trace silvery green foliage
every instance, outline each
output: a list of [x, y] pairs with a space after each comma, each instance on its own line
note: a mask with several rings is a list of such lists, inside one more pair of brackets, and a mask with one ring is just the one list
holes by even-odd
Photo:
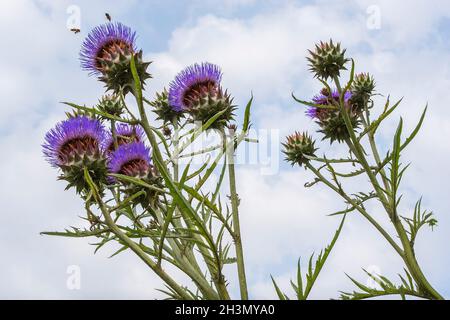
[[[418, 201], [413, 212], [409, 214], [400, 211], [399, 204], [402, 198], [400, 184], [408, 166], [401, 163], [401, 152], [410, 144], [421, 128], [427, 107], [423, 112], [414, 130], [403, 140], [403, 119], [399, 121], [390, 149], [384, 157], [380, 154], [377, 139], [378, 130], [383, 123], [400, 104], [401, 100], [392, 105], [388, 98], [383, 108], [375, 107], [373, 100], [375, 93], [375, 82], [373, 77], [366, 73], [355, 75], [355, 63], [344, 56], [345, 50], [340, 50], [337, 56], [318, 49], [334, 46], [331, 42], [316, 46], [316, 52], [310, 52], [309, 62], [314, 63], [312, 71], [324, 87], [321, 92], [310, 101], [304, 101], [294, 97], [296, 101], [308, 107], [306, 114], [315, 120], [319, 127], [317, 132], [325, 140], [335, 141], [347, 145], [348, 153], [341, 158], [330, 157], [325, 154], [321, 157], [305, 153], [297, 156], [306, 160], [301, 163], [316, 176], [306, 187], [323, 184], [343, 200], [344, 208], [331, 216], [347, 215], [349, 221], [352, 215], [361, 214], [371, 226], [379, 232], [404, 262], [405, 267], [403, 275], [399, 275], [400, 283], [396, 284], [382, 275], [366, 272], [368, 277], [378, 284], [378, 288], [371, 288], [350, 277], [357, 288], [354, 292], [342, 292], [341, 299], [363, 299], [391, 295], [398, 295], [402, 298], [409, 296], [431, 299], [439, 299], [443, 298], [430, 284], [420, 268], [414, 249], [418, 232], [425, 226], [433, 227], [438, 223], [432, 213], [421, 209], [421, 200]], [[391, 233], [383, 227], [377, 216], [366, 207], [369, 202], [378, 202], [396, 232]], [[325, 254], [319, 256], [313, 269], [310, 258], [306, 280], [306, 284], [314, 283], [330, 251], [325, 250]], [[351, 182], [362, 177], [369, 181], [369, 189], [351, 193], [347, 190], [350, 185], [359, 185]], [[309, 291], [302, 290], [302, 277], [299, 266], [297, 284], [291, 283], [298, 299], [304, 299]], [[349, 79], [342, 85], [342, 76], [337, 70], [345, 70], [349, 60], [351, 64]], [[321, 62], [339, 66], [338, 68], [319, 68]], [[287, 297], [274, 282], [279, 298], [286, 299]], [[338, 125], [329, 127], [330, 120]], [[292, 162], [288, 156], [287, 161]]]
[[[62, 172], [60, 178], [68, 183], [66, 189], [74, 189], [84, 203], [85, 227], [72, 227], [60, 232], [42, 232], [47, 235], [94, 239], [95, 252], [107, 246], [116, 248], [111, 257], [130, 250], [163, 280], [165, 287], [160, 289], [170, 299], [230, 299], [228, 280], [224, 272], [225, 264], [235, 265], [241, 299], [249, 299], [239, 221], [239, 205], [233, 155], [242, 142], [249, 141], [250, 113], [253, 96], [246, 106], [241, 127], [234, 123], [236, 107], [230, 94], [221, 88], [221, 69], [209, 63], [196, 64], [183, 70], [170, 85], [170, 91], [158, 93], [153, 101], [144, 96], [144, 82], [151, 77], [146, 71], [151, 63], [142, 61], [142, 51], [135, 48], [135, 32], [122, 24], [108, 24], [94, 29], [84, 44], [81, 57], [84, 68], [99, 76], [113, 95], [103, 97], [97, 105], [92, 106], [64, 103], [72, 109], [67, 114], [68, 119], [57, 125], [46, 137], [44, 153], [51, 164]], [[416, 136], [424, 120], [425, 110], [415, 130], [402, 141], [403, 125], [401, 119], [390, 150], [383, 159], [377, 150], [376, 134], [381, 124], [399, 105], [400, 101], [391, 106], [389, 98], [380, 112], [373, 105], [375, 82], [368, 73], [355, 76], [353, 59], [349, 81], [342, 87], [339, 77], [349, 61], [340, 46], [331, 42], [317, 45], [309, 60], [312, 72], [325, 88], [310, 101], [295, 100], [309, 107], [307, 114], [319, 124], [318, 133], [331, 142], [346, 143], [350, 152], [342, 158], [319, 157], [314, 140], [306, 132], [292, 134], [283, 145], [287, 159], [291, 164], [303, 166], [315, 174], [315, 179], [307, 187], [322, 183], [343, 199], [345, 208], [331, 215], [343, 217], [330, 244], [315, 257], [310, 256], [306, 273], [302, 273], [299, 259], [296, 279], [291, 285], [297, 299], [304, 300], [308, 298], [347, 220], [354, 214], [360, 214], [377, 229], [405, 262], [405, 269], [398, 285], [383, 276], [367, 273], [380, 287], [376, 289], [370, 288], [350, 277], [358, 291], [341, 294], [342, 299], [362, 299], [388, 295], [412, 296], [433, 299], [442, 298], [427, 281], [416, 259], [414, 247], [418, 232], [425, 226], [433, 227], [437, 223], [432, 213], [422, 209], [420, 199], [411, 215], [398, 213], [398, 205], [401, 199], [400, 183], [407, 167], [400, 164], [401, 152]], [[380, 201], [397, 234], [390, 235], [367, 210], [365, 204], [370, 201]], [[371, 184], [371, 189], [352, 193], [346, 192], [344, 181], [366, 175]], [[194, 151], [187, 151], [205, 131], [219, 136], [221, 144], [202, 147]], [[197, 169], [190, 163], [181, 167], [179, 159], [190, 159], [201, 154], [209, 154], [209, 159]], [[168, 271], [168, 265], [181, 270], [189, 281], [179, 284]], [[272, 278], [278, 297], [284, 300], [289, 299]], [[229, 196], [222, 198], [225, 176], [229, 182]], [[219, 173], [219, 179], [213, 187], [208, 183], [213, 173]], [[147, 111], [155, 112], [156, 122], [148, 119]], [[127, 94], [134, 96], [134, 103], [124, 101]], [[330, 89], [329, 78], [337, 89]], [[343, 173], [341, 165], [351, 170]], [[380, 114], [373, 120], [371, 116], [376, 112]], [[201, 120], [201, 126], [192, 123]]]
[[[94, 29], [83, 45], [82, 56], [83, 67], [98, 75], [101, 82], [108, 78], [107, 90], [113, 91], [113, 96], [104, 96], [97, 105], [92, 106], [64, 103], [72, 109], [67, 114], [68, 118], [47, 135], [44, 145], [44, 153], [51, 164], [62, 172], [70, 190], [75, 185], [77, 193], [84, 202], [85, 227], [72, 227], [60, 232], [42, 232], [46, 235], [94, 239], [95, 252], [107, 246], [115, 248], [111, 258], [125, 251], [132, 251], [154, 272], [163, 280], [165, 287], [160, 289], [170, 299], [230, 299], [227, 277], [223, 271], [226, 264], [235, 264], [242, 299], [248, 299], [238, 213], [239, 199], [237, 193], [234, 164], [234, 152], [242, 142], [248, 139], [252, 98], [245, 107], [243, 122], [239, 130], [229, 112], [235, 108], [228, 93], [222, 109], [211, 113], [204, 112], [201, 124], [192, 122], [199, 118], [188, 110], [175, 109], [168, 100], [167, 92], [157, 93], [154, 102], [144, 97], [144, 82], [150, 78], [145, 71], [150, 64], [142, 61], [142, 52], [135, 49], [135, 33], [125, 25], [111, 23]], [[180, 87], [180, 97], [188, 96], [193, 102], [207, 85], [211, 97], [221, 93], [220, 76], [215, 83], [209, 75], [196, 67], [190, 75], [189, 86]], [[193, 151], [189, 150], [206, 131], [219, 137], [220, 143]], [[190, 165], [194, 156], [208, 153], [208, 160], [197, 169]], [[189, 281], [178, 284], [168, 270], [180, 269]], [[228, 174], [230, 195], [222, 200], [223, 182]], [[219, 181], [212, 188], [208, 182], [214, 173], [219, 173]], [[220, 67], [205, 63], [201, 66], [220, 74]], [[126, 59], [116, 59], [115, 54], [126, 50]], [[126, 94], [134, 96], [135, 103], [125, 102]], [[73, 162], [73, 155], [86, 158], [84, 162]], [[156, 121], [149, 121], [148, 111], [155, 112]], [[118, 77], [110, 72], [119, 68], [123, 77]], [[93, 160], [102, 168], [93, 170]], [[180, 165], [180, 159], [186, 159], [187, 165]], [[97, 171], [104, 173], [99, 180]]]

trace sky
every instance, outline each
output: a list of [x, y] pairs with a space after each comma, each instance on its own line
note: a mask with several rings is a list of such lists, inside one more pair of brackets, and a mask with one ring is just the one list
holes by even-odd
[[[305, 57], [306, 50], [321, 40], [333, 39], [341, 42], [348, 55], [355, 59], [357, 72], [367, 71], [374, 75], [377, 85], [376, 111], [381, 109], [387, 96], [393, 101], [404, 97], [401, 105], [381, 129], [379, 139], [383, 153], [387, 151], [400, 116], [404, 119], [406, 132], [413, 128], [427, 102], [429, 107], [423, 129], [403, 155], [405, 163], [412, 162], [403, 181], [402, 211], [409, 213], [422, 195], [423, 206], [434, 212], [439, 223], [436, 229], [423, 231], [417, 240], [416, 248], [418, 259], [430, 281], [446, 298], [450, 297], [450, 256], [447, 249], [450, 237], [450, 170], [449, 161], [450, 110], [444, 100], [450, 88], [450, 3], [439, 1], [393, 1], [383, 0], [327, 1], [217, 0], [167, 1], [99, 1], [1, 0], [0, 5], [0, 28], [3, 43], [0, 52], [0, 166], [3, 170], [0, 181], [0, 298], [43, 299], [151, 299], [164, 297], [156, 288], [162, 288], [162, 282], [132, 254], [126, 252], [110, 259], [114, 246], [94, 254], [93, 240], [44, 237], [39, 232], [79, 225], [83, 205], [72, 191], [64, 191], [64, 183], [56, 181], [56, 172], [43, 160], [41, 148], [45, 132], [64, 117], [65, 108], [59, 101], [93, 104], [104, 92], [101, 84], [79, 68], [78, 55], [81, 43], [91, 28], [105, 21], [104, 12], [136, 30], [146, 59], [153, 61], [150, 70], [154, 78], [148, 84], [147, 95], [151, 97], [165, 86], [184, 67], [195, 62], [209, 61], [220, 65], [224, 73], [223, 82], [242, 109], [253, 93], [254, 99], [252, 118], [253, 127], [264, 143], [271, 131], [273, 145], [279, 146], [279, 139], [296, 130], [307, 130], [320, 140], [315, 123], [304, 115], [304, 109], [292, 100], [291, 93], [308, 100], [320, 90], [320, 84], [311, 77]], [[297, 260], [320, 250], [330, 241], [340, 219], [326, 215], [344, 208], [337, 197], [321, 185], [305, 189], [304, 184], [313, 178], [309, 172], [283, 163], [280, 149], [268, 149], [265, 160], [269, 161], [269, 168], [263, 162], [238, 164], [238, 191], [241, 198], [241, 222], [251, 298], [268, 299], [276, 297], [270, 279], [271, 274], [289, 294], [289, 279], [295, 277]], [[394, 280], [403, 267], [400, 260], [368, 223], [357, 214], [351, 214], [311, 296], [317, 299], [337, 298], [340, 292], [354, 289], [346, 273], [365, 283], [367, 278], [361, 268], [375, 271]], [[343, 147], [319, 142], [322, 153], [335, 154], [343, 151]], [[67, 283], [73, 271], [80, 272], [80, 287], [73, 288]], [[76, 16], [82, 31], [75, 35], [67, 29]], [[374, 206], [374, 215], [388, 227], [387, 218]], [[233, 293], [237, 293], [235, 280], [232, 276], [230, 286]], [[242, 113], [238, 111], [238, 121], [242, 121]]]

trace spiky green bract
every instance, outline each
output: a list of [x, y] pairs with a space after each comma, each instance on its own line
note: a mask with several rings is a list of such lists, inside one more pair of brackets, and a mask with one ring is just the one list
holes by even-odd
[[151, 78], [151, 75], [146, 71], [151, 62], [144, 62], [142, 58], [142, 49], [135, 54], [132, 49], [127, 47], [124, 48], [114, 45], [114, 48], [106, 58], [98, 58], [98, 62], [101, 66], [102, 73], [99, 78], [99, 80], [105, 83], [106, 89], [117, 93], [121, 92], [125, 95], [133, 90], [134, 84], [134, 80], [130, 68], [132, 55], [134, 55], [136, 65], [136, 69], [142, 85], [144, 87], [146, 79]]
[[211, 125], [208, 129], [214, 129], [223, 130], [234, 118], [234, 112], [237, 108], [233, 104], [233, 100], [226, 90], [224, 93], [221, 86], [209, 85], [199, 87], [195, 95], [193, 95], [188, 113], [192, 116], [192, 120], [195, 122], [205, 123], [218, 113], [223, 112]]
[[284, 148], [283, 152], [286, 156], [285, 160], [293, 165], [292, 166], [296, 165], [303, 166], [310, 161], [304, 155], [310, 156], [314, 156], [315, 151], [317, 150], [315, 147], [315, 143], [309, 135], [305, 132], [303, 133], [295, 132], [295, 133], [287, 137], [286, 142], [282, 144]]
[[90, 187], [85, 179], [84, 172], [85, 166], [88, 170], [92, 179], [100, 189], [98, 190], [102, 195], [103, 193], [104, 186], [108, 183], [107, 178], [107, 169], [106, 160], [102, 155], [98, 155], [96, 159], [92, 159], [86, 155], [84, 157], [74, 164], [67, 166], [60, 166], [63, 172], [58, 178], [58, 180], [63, 180], [68, 182], [68, 185], [66, 186], [66, 190], [74, 187], [77, 193], [83, 194], [89, 191]]
[[119, 95], [114, 94], [112, 95], [104, 95], [99, 101], [98, 106], [97, 104], [97, 109], [102, 112], [113, 116], [119, 117], [123, 114], [124, 106], [122, 100]]
[[159, 199], [162, 194], [156, 188], [162, 189], [164, 188], [163, 178], [159, 174], [154, 166], [150, 165], [149, 173], [146, 177], [141, 179], [145, 184], [155, 187], [155, 189], [145, 188], [137, 184], [129, 183], [124, 184], [124, 193], [130, 197], [143, 190], [146, 192], [133, 200], [133, 205], [140, 205], [144, 208], [151, 207], [155, 207], [160, 200]]
[[157, 114], [157, 120], [161, 120], [165, 123], [178, 123], [181, 119], [185, 117], [184, 110], [180, 110], [171, 106], [169, 102], [167, 89], [163, 88], [165, 89], [160, 93], [156, 93], [156, 98], [149, 104], [155, 109], [151, 110]]
[[[335, 141], [342, 142], [351, 137], [346, 126], [345, 121], [340, 111], [336, 110], [327, 113], [327, 116], [322, 118], [321, 120], [317, 122], [321, 128], [321, 129], [317, 131], [324, 134], [323, 140], [330, 139], [330, 144]], [[348, 111], [351, 123], [354, 130], [358, 128], [360, 124], [359, 115], [348, 108]]]
[[364, 110], [364, 109], [374, 92], [375, 86], [375, 82], [373, 77], [368, 73], [363, 73], [356, 75], [351, 88], [352, 94], [351, 103], [355, 111]]
[[341, 50], [340, 43], [334, 44], [332, 40], [328, 42], [321, 42], [315, 46], [315, 51], [309, 50], [308, 51], [310, 55], [307, 59], [309, 62], [310, 70], [314, 73], [315, 77], [325, 80], [329, 78], [340, 77], [340, 70], [346, 70], [345, 64], [350, 60], [345, 57], [346, 48]]

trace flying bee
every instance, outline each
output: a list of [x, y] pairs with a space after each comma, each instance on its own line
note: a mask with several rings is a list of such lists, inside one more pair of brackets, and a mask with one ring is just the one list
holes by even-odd
[[71, 31], [75, 34], [79, 33], [81, 30], [78, 28], [73, 28], [69, 30]]
[[113, 20], [112, 19], [109, 13], [105, 13], [106, 19], [109, 21]]

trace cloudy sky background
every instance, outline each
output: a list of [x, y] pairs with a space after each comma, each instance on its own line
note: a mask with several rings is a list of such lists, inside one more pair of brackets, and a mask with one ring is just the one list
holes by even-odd
[[[450, 297], [449, 253], [448, 248], [450, 229], [450, 173], [449, 160], [450, 111], [446, 102], [450, 85], [450, 3], [439, 1], [258, 1], [254, 0], [196, 1], [97, 1], [1, 0], [0, 5], [0, 28], [3, 44], [0, 53], [0, 141], [2, 177], [0, 183], [0, 298], [128, 298], [149, 299], [163, 297], [156, 289], [163, 285], [134, 255], [128, 252], [108, 260], [113, 250], [107, 248], [94, 255], [90, 240], [43, 237], [38, 232], [80, 224], [81, 204], [72, 191], [64, 192], [64, 184], [55, 180], [56, 173], [42, 158], [40, 146], [46, 131], [62, 118], [66, 109], [57, 102], [65, 100], [89, 104], [95, 103], [103, 92], [102, 85], [79, 69], [78, 52], [83, 38], [92, 27], [105, 21], [104, 13], [109, 12], [113, 18], [134, 27], [139, 35], [138, 44], [153, 63], [150, 69], [155, 79], [149, 83], [147, 95], [151, 96], [169, 82], [180, 69], [193, 62], [208, 61], [222, 65], [225, 84], [239, 105], [245, 105], [251, 92], [256, 96], [253, 107], [253, 123], [255, 129], [279, 129], [280, 138], [295, 130], [315, 130], [315, 124], [304, 116], [304, 109], [292, 101], [289, 93], [308, 99], [321, 88], [307, 71], [305, 53], [315, 42], [331, 38], [340, 41], [357, 63], [357, 71], [368, 71], [376, 77], [379, 92], [394, 99], [405, 96], [402, 105], [381, 131], [380, 141], [387, 150], [400, 115], [404, 116], [406, 129], [414, 127], [427, 101], [429, 110], [423, 129], [415, 142], [404, 154], [405, 162], [413, 162], [403, 182], [403, 211], [408, 213], [422, 194], [424, 206], [435, 212], [440, 225], [433, 231], [423, 231], [417, 242], [417, 256], [430, 281], [445, 297]], [[242, 199], [241, 216], [251, 298], [276, 298], [268, 275], [272, 274], [286, 290], [289, 278], [294, 277], [297, 258], [318, 251], [329, 242], [339, 219], [326, 214], [342, 209], [342, 205], [335, 195], [321, 186], [304, 190], [303, 184], [311, 179], [310, 173], [282, 164], [273, 175], [264, 175], [257, 164], [238, 166], [238, 191]], [[361, 268], [369, 268], [396, 280], [395, 275], [402, 270], [401, 261], [370, 226], [356, 214], [350, 214], [343, 232], [312, 294], [312, 298], [336, 298], [339, 291], [353, 288], [345, 272], [364, 282], [366, 278]], [[77, 5], [81, 11], [81, 34], [75, 35], [66, 29], [69, 5]], [[72, 265], [79, 266], [81, 271], [81, 290], [67, 290], [67, 268]], [[378, 10], [381, 18], [379, 28], [371, 15]], [[383, 213], [375, 211], [373, 215], [386, 222]], [[379, 109], [385, 96], [377, 100]], [[282, 156], [277, 151], [273, 161]]]

